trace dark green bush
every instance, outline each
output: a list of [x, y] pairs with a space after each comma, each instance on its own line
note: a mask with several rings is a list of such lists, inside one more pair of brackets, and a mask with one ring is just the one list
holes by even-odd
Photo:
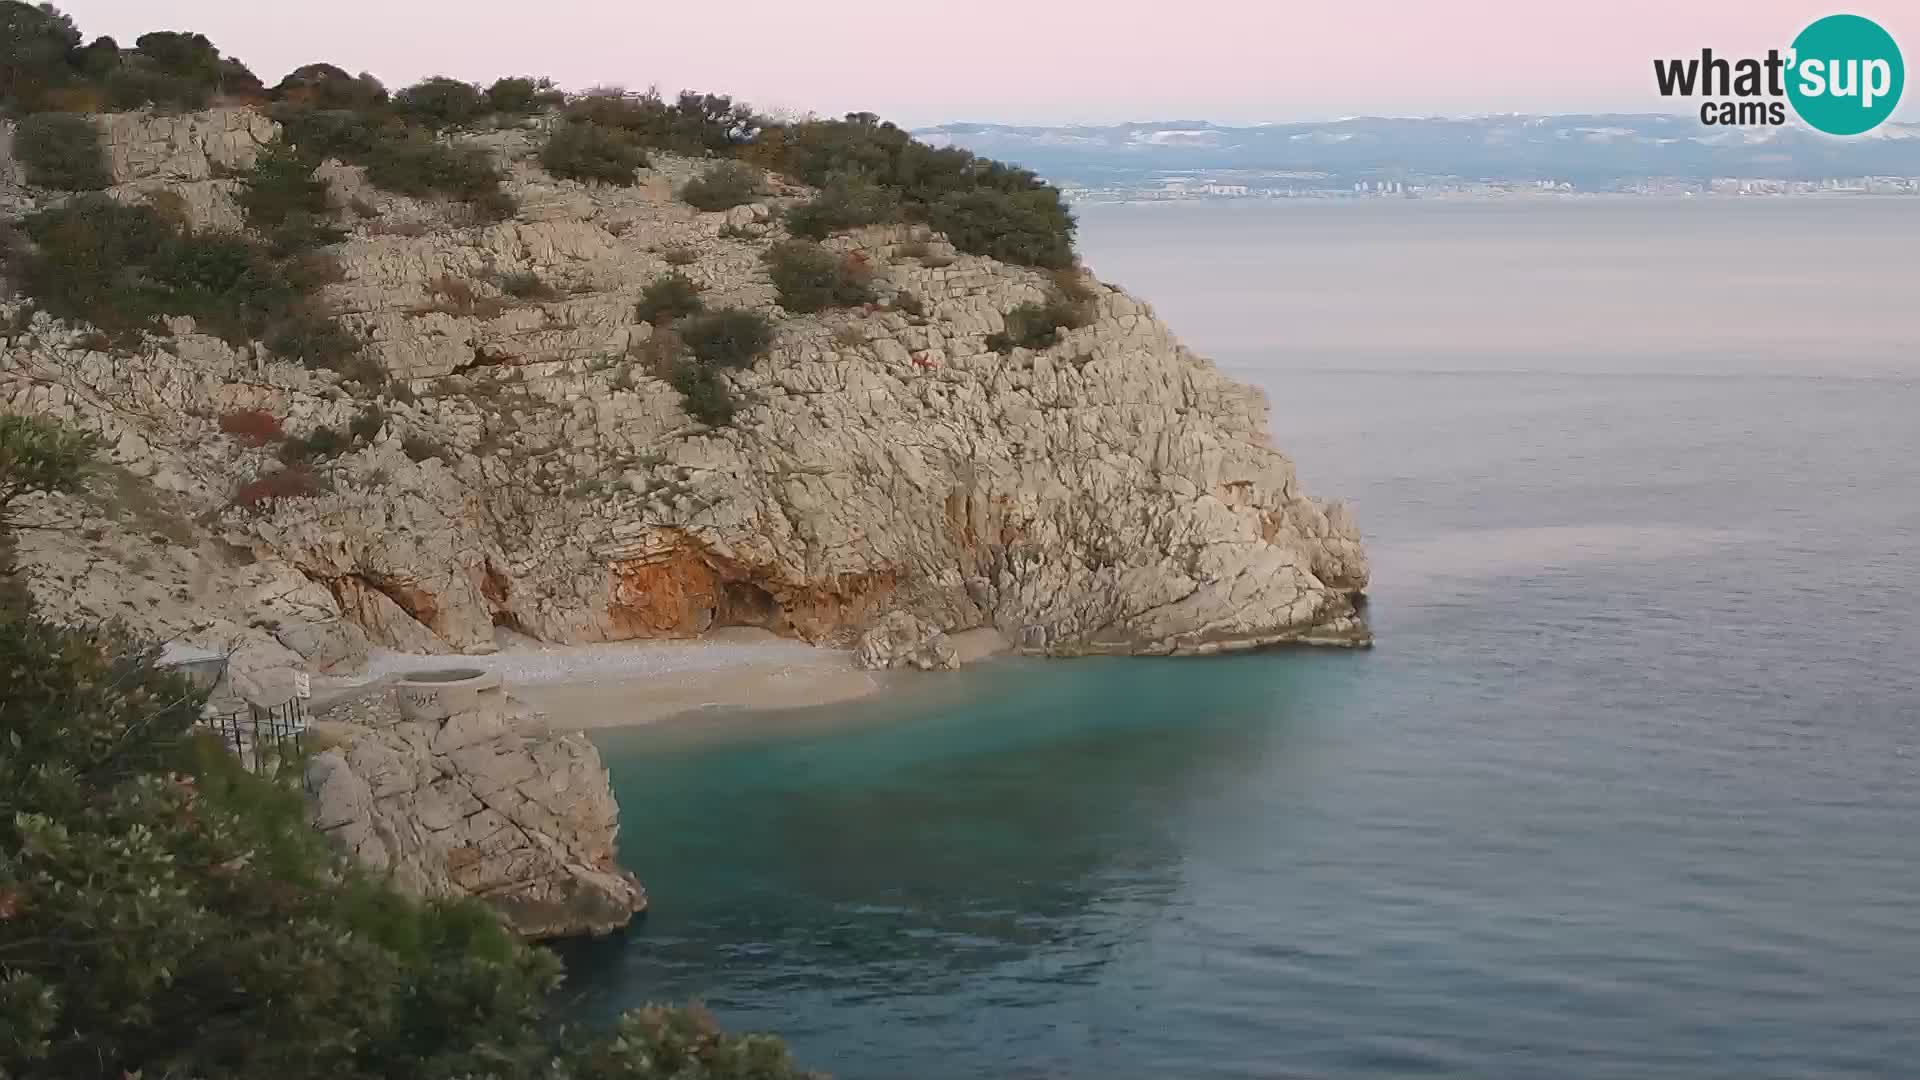
[[536, 302], [556, 299], [560, 292], [542, 279], [535, 271], [522, 271], [502, 275], [499, 280], [500, 289], [507, 295], [517, 299]]
[[19, 116], [42, 110], [82, 112], [147, 107], [176, 110], [202, 108], [217, 94], [243, 96], [260, 94], [261, 84], [241, 62], [222, 56], [207, 38], [195, 33], [163, 31], [141, 35], [133, 49], [123, 50], [113, 38], [101, 37], [83, 48], [72, 20], [48, 5], [35, 6], [13, 0], [0, 0], [0, 108]]
[[348, 431], [350, 437], [357, 441], [369, 441], [376, 437], [386, 422], [386, 413], [377, 405], [370, 405], [357, 415], [350, 421]]
[[664, 320], [680, 318], [701, 310], [703, 303], [700, 297], [701, 287], [680, 273], [669, 273], [657, 278], [644, 289], [636, 308], [636, 315], [644, 323], [658, 323]]
[[73, 62], [80, 49], [82, 37], [72, 19], [49, 6], [45, 7], [9, 0], [0, 3], [0, 106], [17, 115], [45, 108], [52, 92], [71, 83], [77, 77]]
[[550, 78], [506, 77], [496, 81], [487, 88], [484, 95], [484, 105], [489, 111], [510, 116], [530, 116], [564, 103], [565, 94], [557, 89]]
[[331, 428], [323, 426], [313, 430], [306, 437], [290, 436], [285, 439], [278, 456], [288, 465], [336, 457], [350, 448], [350, 441]]
[[401, 444], [403, 452], [413, 461], [417, 463], [436, 458], [450, 464], [456, 460], [453, 454], [435, 440], [418, 434], [405, 436]]
[[678, 331], [684, 345], [697, 361], [716, 368], [748, 368], [770, 348], [773, 335], [772, 325], [766, 317], [756, 312], [733, 308], [725, 308], [691, 316], [678, 325]]
[[718, 369], [689, 357], [684, 357], [674, 362], [669, 375], [669, 383], [682, 394], [683, 406], [690, 415], [702, 423], [712, 427], [724, 426], [730, 423], [737, 408], [730, 387]]
[[670, 104], [653, 91], [640, 95], [629, 95], [615, 88], [586, 93], [567, 104], [568, 116], [623, 132], [640, 145], [692, 156], [727, 153], [750, 141], [759, 132], [761, 120], [746, 105], [734, 102], [730, 97], [684, 91]]
[[[1032, 265], [1055, 267], [1071, 264], [1074, 221], [1056, 191], [1032, 173], [955, 148], [935, 148], [914, 140], [905, 131], [870, 114], [851, 114], [843, 120], [770, 125], [739, 155], [761, 166], [825, 189], [841, 176], [856, 174], [897, 195], [903, 217], [926, 221], [941, 229], [960, 250]], [[803, 215], [802, 226], [815, 231], [821, 228]]]
[[897, 193], [879, 186], [863, 176], [842, 174], [834, 177], [812, 200], [790, 208], [785, 215], [787, 226], [795, 235], [823, 239], [836, 231], [899, 220], [903, 211]]
[[[9, 632], [8, 622], [24, 617], [33, 610], [33, 597], [17, 567], [15, 534], [22, 523], [20, 500], [42, 493], [80, 494], [87, 489], [94, 467], [93, 456], [99, 445], [94, 437], [44, 418], [0, 413], [0, 637]], [[6, 855], [0, 852], [0, 892], [5, 890]], [[0, 791], [0, 812], [4, 812], [6, 795]], [[0, 667], [0, 686], [6, 686], [4, 667]], [[0, 749], [0, 769], [4, 769], [5, 751]], [[0, 1000], [0, 1018], [5, 1016], [4, 1000]], [[0, 1048], [5, 1045], [5, 1037], [0, 1035]], [[0, 953], [0, 964], [4, 964], [4, 953]]]
[[722, 162], [712, 166], [682, 187], [681, 198], [696, 209], [707, 212], [723, 211], [752, 202], [760, 196], [763, 180], [758, 170], [738, 162]]
[[335, 108], [311, 108], [299, 105], [281, 104], [270, 109], [270, 115], [283, 126], [282, 139], [307, 157], [314, 159], [337, 158], [346, 162], [364, 163], [382, 142], [396, 131], [396, 124], [390, 117], [382, 114]]
[[394, 110], [405, 122], [436, 131], [470, 126], [487, 111], [480, 89], [472, 84], [449, 78], [436, 76], [403, 89], [394, 95], [392, 101]]
[[1088, 322], [1090, 297], [1076, 279], [1052, 289], [1045, 303], [1028, 302], [1017, 306], [1005, 316], [1006, 330], [989, 336], [986, 344], [995, 351], [1006, 353], [1017, 347], [1036, 349], [1049, 348], [1057, 342], [1059, 330], [1080, 328]]
[[73, 322], [88, 322], [102, 330], [119, 335], [151, 328], [166, 305], [166, 292], [140, 272], [177, 238], [178, 230], [148, 206], [124, 206], [104, 196], [91, 195], [27, 216], [21, 229], [34, 246], [19, 262], [20, 288], [48, 313]]
[[25, 167], [27, 181], [30, 185], [70, 191], [93, 191], [107, 188], [112, 182], [97, 126], [85, 116], [65, 113], [38, 113], [20, 121], [15, 134], [14, 151]]
[[[24, 614], [0, 636], [0, 842], [0, 1075], [19, 1077], [374, 1077], [415, 1080], [479, 1077], [513, 1080], [802, 1080], [774, 1038], [725, 1036], [704, 1015], [650, 1007], [632, 1012], [603, 1037], [556, 1030], [546, 1003], [561, 974], [551, 954], [510, 939], [490, 913], [471, 901], [416, 901], [397, 894], [386, 881], [335, 859], [307, 820], [296, 768], [255, 776], [216, 741], [195, 731], [205, 693], [153, 666], [151, 654], [112, 633], [56, 626]], [[259, 501], [292, 496], [309, 473], [291, 468], [264, 479]]]
[[383, 138], [365, 161], [368, 179], [381, 188], [401, 194], [422, 198], [439, 195], [470, 202], [498, 192], [502, 174], [487, 151], [480, 147], [454, 146], [415, 133]]
[[292, 313], [269, 329], [262, 340], [271, 353], [283, 359], [298, 362], [310, 368], [333, 370], [361, 382], [376, 383], [380, 381], [377, 369], [355, 362], [361, 358], [361, 342], [335, 319], [320, 313], [305, 310]]
[[1010, 192], [987, 189], [946, 194], [926, 208], [926, 220], [961, 251], [989, 256], [1004, 262], [1052, 268], [1064, 268], [1073, 264], [1073, 218], [1059, 201], [1058, 192], [1050, 187]]
[[296, 68], [271, 91], [275, 99], [305, 109], [367, 111], [376, 110], [389, 104], [390, 98], [384, 86], [370, 74], [364, 73], [356, 77], [331, 64], [315, 63]]
[[870, 270], [858, 255], [837, 256], [818, 245], [803, 241], [787, 241], [770, 248], [766, 257], [781, 306], [793, 313], [814, 313], [833, 307], [855, 306], [874, 302]]
[[259, 156], [253, 169], [244, 177], [237, 199], [253, 229], [267, 239], [275, 254], [287, 255], [343, 240], [347, 232], [332, 223], [327, 181], [313, 177], [319, 161], [282, 143], [276, 143]]
[[631, 137], [619, 129], [585, 121], [575, 120], [560, 126], [551, 136], [541, 155], [542, 166], [555, 177], [584, 181], [596, 181], [622, 186], [634, 186], [636, 170], [647, 165], [646, 155]]
[[283, 139], [309, 160], [333, 157], [366, 167], [368, 179], [382, 189], [418, 198], [445, 197], [468, 203], [482, 220], [500, 220], [514, 213], [511, 198], [499, 187], [504, 176], [485, 148], [444, 143], [418, 128], [410, 127], [380, 107], [355, 110], [308, 107], [295, 101], [275, 106], [271, 115], [283, 125]]

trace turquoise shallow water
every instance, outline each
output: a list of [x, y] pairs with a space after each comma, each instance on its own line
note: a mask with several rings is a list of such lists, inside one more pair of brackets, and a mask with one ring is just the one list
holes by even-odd
[[[782, 1032], [806, 1062], [844, 1077], [1687, 1077], [1910, 1077], [1920, 1070], [1920, 391], [1893, 347], [1908, 326], [1852, 327], [1848, 349], [1755, 361], [1699, 351], [1709, 328], [1672, 327], [1673, 348], [1604, 357], [1569, 348], [1487, 371], [1451, 366], [1375, 331], [1367, 364], [1244, 342], [1254, 330], [1213, 313], [1205, 266], [1270, 265], [1275, 296], [1296, 297], [1315, 262], [1314, 231], [1279, 254], [1242, 217], [1124, 218], [1087, 222], [1093, 265], [1153, 298], [1188, 338], [1269, 388], [1279, 443], [1297, 455], [1310, 490], [1354, 499], [1375, 560], [1373, 652], [1292, 651], [1210, 660], [1005, 661], [845, 708], [600, 733], [627, 822], [622, 856], [652, 887], [656, 908], [628, 935], [566, 948], [577, 1017], [599, 1020], [642, 1000], [704, 998], [729, 1025]], [[1777, 238], [1851, 242], [1869, 258], [1904, 219], [1811, 207], [1762, 222]], [[1459, 221], [1413, 217], [1328, 227], [1326, 244], [1378, 227], [1403, 238], [1381, 250], [1442, 263]], [[1753, 220], [1662, 219], [1651, 209], [1639, 235], [1651, 253], [1746, 235]], [[1616, 243], [1619, 217], [1536, 222], [1560, 248]], [[1634, 309], [1636, 292], [1681, 287], [1627, 276], [1596, 301]], [[1854, 313], [1807, 303], [1801, 333]], [[1274, 300], [1266, 317], [1313, 320], [1311, 303]], [[1511, 294], [1525, 297], [1529, 259], [1511, 262]]]

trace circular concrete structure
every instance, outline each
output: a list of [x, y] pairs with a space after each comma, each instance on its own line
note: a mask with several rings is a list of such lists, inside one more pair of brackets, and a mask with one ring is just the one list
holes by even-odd
[[469, 668], [410, 672], [396, 680], [393, 687], [398, 707], [404, 719], [417, 722], [443, 721], [455, 714], [482, 711], [505, 712], [501, 677], [496, 673]]

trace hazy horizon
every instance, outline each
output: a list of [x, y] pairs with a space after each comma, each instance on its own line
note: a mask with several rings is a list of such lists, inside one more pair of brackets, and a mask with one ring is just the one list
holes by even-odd
[[[197, 30], [270, 83], [299, 65], [324, 60], [399, 87], [434, 74], [476, 81], [512, 74], [548, 74], [570, 90], [609, 84], [725, 92], [763, 109], [831, 115], [864, 109], [916, 128], [946, 123], [1105, 124], [1199, 118], [1222, 124], [1279, 123], [1371, 116], [1676, 112], [1654, 89], [1651, 61], [1711, 47], [1726, 55], [1756, 55], [1787, 44], [1806, 23], [1844, 9], [1877, 19], [1913, 56], [1920, 47], [1920, 9], [1882, 0], [1839, 7], [1814, 0], [1707, 0], [1689, 5], [1619, 0], [1601, 18], [1521, 0], [1463, 0], [1447, 5], [1383, 3], [1285, 11], [1240, 1], [1212, 7], [1201, 21], [1140, 0], [1036, 6], [1009, 0], [976, 0], [963, 16], [867, 0], [798, 7], [764, 0], [740, 0], [722, 18], [698, 5], [660, 5], [644, 10], [582, 0], [550, 0], [531, 21], [524, 5], [418, 0], [404, 5], [348, 0], [324, 6], [263, 5], [232, 0], [75, 0], [60, 5], [89, 37], [111, 35], [123, 43], [154, 29]], [[1920, 120], [1916, 94], [1907, 94], [1895, 119]]]

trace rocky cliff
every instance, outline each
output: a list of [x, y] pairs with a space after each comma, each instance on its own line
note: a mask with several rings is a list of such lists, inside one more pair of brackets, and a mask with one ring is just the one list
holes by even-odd
[[416, 896], [470, 896], [491, 906], [517, 933], [538, 938], [612, 931], [645, 906], [645, 892], [613, 862], [619, 815], [597, 752], [583, 735], [550, 732], [542, 718], [506, 695], [497, 676], [455, 671], [438, 682], [403, 681], [391, 692], [332, 709], [311, 730], [314, 749], [304, 774], [313, 823], [339, 849]]
[[[1265, 401], [1183, 347], [1143, 302], [1093, 283], [1090, 321], [1043, 350], [987, 348], [1012, 307], [1047, 295], [1044, 274], [957, 251], [923, 227], [873, 227], [827, 241], [871, 266], [882, 301], [909, 293], [920, 302], [796, 315], [780, 311], [760, 255], [784, 234], [779, 211], [808, 192], [776, 183], [765, 202], [702, 214], [674, 197], [696, 164], [658, 154], [633, 189], [554, 180], [537, 165], [538, 130], [525, 127], [482, 137], [509, 168], [516, 218], [479, 226], [455, 207], [377, 191], [354, 167], [329, 162], [321, 171], [352, 230], [326, 297], [393, 379], [373, 414], [332, 375], [277, 361], [258, 345], [234, 347], [182, 321], [131, 355], [101, 351], [98, 336], [6, 304], [0, 398], [8, 409], [56, 415], [104, 434], [115, 470], [108, 493], [63, 509], [74, 530], [26, 537], [22, 556], [48, 609], [81, 617], [119, 617], [160, 635], [240, 644], [255, 661], [351, 666], [370, 643], [409, 651], [487, 651], [499, 626], [554, 643], [693, 636], [722, 625], [756, 625], [821, 643], [843, 643], [897, 611], [949, 632], [990, 626], [1033, 654], [1197, 653], [1283, 642], [1354, 644], [1368, 640], [1353, 603], [1368, 578], [1356, 528], [1343, 507], [1310, 499], [1267, 436]], [[102, 118], [119, 199], [167, 198], [199, 226], [235, 228], [234, 180], [276, 131], [263, 115], [240, 108], [170, 117], [130, 114]], [[648, 360], [652, 328], [634, 314], [639, 291], [671, 268], [703, 285], [708, 303], [762, 310], [778, 320], [772, 354], [729, 378], [744, 404], [729, 428], [696, 424]], [[236, 506], [237, 486], [276, 467], [271, 450], [223, 430], [223, 418], [250, 409], [272, 415], [291, 433], [377, 423], [368, 440], [316, 466], [312, 493]], [[0, 210], [23, 211], [51, 199], [23, 187], [0, 139]], [[500, 283], [531, 273], [546, 287], [534, 298], [510, 296]]]

